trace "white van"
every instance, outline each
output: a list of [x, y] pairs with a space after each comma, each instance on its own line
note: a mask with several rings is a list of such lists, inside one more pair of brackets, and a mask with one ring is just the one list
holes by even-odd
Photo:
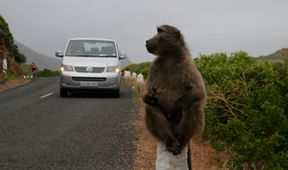
[[74, 38], [69, 40], [65, 49], [65, 52], [57, 51], [55, 56], [63, 58], [61, 67], [60, 82], [60, 97], [67, 97], [69, 92], [79, 89], [92, 90], [108, 90], [112, 91], [115, 97], [119, 97], [120, 87], [120, 70], [121, 72], [120, 64], [120, 60], [125, 58], [125, 54], [120, 54], [117, 44], [115, 40], [108, 39], [90, 38]]

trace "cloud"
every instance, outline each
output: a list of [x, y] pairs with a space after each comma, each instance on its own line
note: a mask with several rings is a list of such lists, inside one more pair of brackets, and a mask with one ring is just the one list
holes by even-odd
[[252, 1], [246, 0], [239, 1], [223, 0], [214, 1], [202, 0], [185, 0], [181, 1], [165, 0], [160, 0], [156, 1], [150, 0], [143, 1], [127, 0], [118, 1], [118, 0], [95, 1], [87, 0], [64, 0], [58, 1], [54, 0], [46, 1], [30, 0], [16, 1], [5, 0], [1, 2], [0, 10], [3, 16], [7, 21], [14, 36], [18, 41], [22, 42], [39, 52], [49, 55], [54, 55], [54, 51], [59, 49], [63, 50], [68, 39], [72, 37], [99, 37], [116, 39], [119, 43], [119, 47], [128, 54], [132, 61], [139, 62], [154, 59], [147, 52], [144, 45], [145, 40], [153, 36], [156, 32], [156, 26], [163, 24], [171, 24], [177, 26], [183, 33], [194, 56], [196, 56], [200, 53], [209, 53], [219, 51], [230, 52], [243, 49], [256, 56], [269, 53], [288, 45], [288, 36], [286, 30], [288, 30], [288, 24], [286, 21], [288, 1], [282, 0], [275, 1], [261, 0], [256, 0]]

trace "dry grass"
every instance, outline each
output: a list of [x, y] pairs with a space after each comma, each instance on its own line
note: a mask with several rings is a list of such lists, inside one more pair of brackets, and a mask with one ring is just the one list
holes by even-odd
[[212, 147], [208, 141], [191, 141], [190, 144], [191, 151], [192, 169], [195, 170], [223, 170], [227, 169], [225, 167], [227, 162], [223, 162], [222, 160], [226, 157], [226, 154], [223, 154], [218, 157], [220, 158], [219, 160], [215, 158], [218, 158], [217, 153]]
[[16, 87], [22, 85], [29, 83], [31, 80], [29, 79], [16, 79], [12, 80], [6, 81], [2, 84], [0, 84], [0, 92], [4, 91], [8, 89]]

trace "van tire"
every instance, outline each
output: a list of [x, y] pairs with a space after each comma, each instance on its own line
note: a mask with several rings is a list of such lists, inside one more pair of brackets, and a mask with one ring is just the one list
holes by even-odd
[[60, 97], [68, 97], [68, 90], [63, 88], [60, 88]]
[[113, 90], [112, 93], [113, 97], [118, 98], [120, 97], [120, 89], [116, 89], [118, 90]]

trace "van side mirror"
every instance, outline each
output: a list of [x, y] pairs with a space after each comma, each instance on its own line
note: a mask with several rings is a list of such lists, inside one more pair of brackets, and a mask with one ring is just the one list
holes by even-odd
[[56, 51], [55, 56], [58, 57], [63, 57], [63, 52], [61, 51]]
[[126, 54], [122, 51], [120, 51], [120, 54], [119, 59], [121, 60], [126, 58]]

